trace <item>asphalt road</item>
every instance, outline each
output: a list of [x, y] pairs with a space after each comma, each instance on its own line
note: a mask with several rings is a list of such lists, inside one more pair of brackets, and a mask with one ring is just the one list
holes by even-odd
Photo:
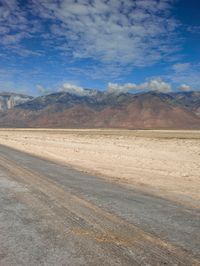
[[0, 145], [0, 266], [21, 265], [19, 266], [54, 265], [58, 266], [65, 265], [165, 265], [200, 265], [200, 214], [199, 209], [193, 209], [165, 199], [131, 188], [131, 189], [99, 177], [92, 176], [72, 169], [68, 167], [20, 152]]

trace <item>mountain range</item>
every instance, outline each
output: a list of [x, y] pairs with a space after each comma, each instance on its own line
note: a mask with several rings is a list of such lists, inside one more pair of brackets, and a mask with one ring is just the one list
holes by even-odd
[[120, 94], [91, 90], [86, 90], [81, 94], [70, 92], [58, 92], [38, 97], [35, 97], [12, 93], [0, 93], [0, 127], [22, 127], [65, 128], [117, 128], [140, 129], [200, 129], [200, 92], [188, 92], [162, 93], [154, 91], [136, 94], [130, 93], [118, 93]]

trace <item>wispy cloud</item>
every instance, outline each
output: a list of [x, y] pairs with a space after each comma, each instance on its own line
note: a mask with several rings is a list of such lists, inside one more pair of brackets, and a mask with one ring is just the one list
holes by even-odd
[[197, 26], [192, 25], [194, 26], [187, 26], [187, 31], [194, 34], [200, 34], [200, 26], [199, 25]]
[[189, 70], [191, 66], [191, 63], [187, 62], [183, 62], [185, 63], [177, 63], [172, 66], [172, 69], [177, 73], [179, 73], [184, 72]]
[[53, 89], [47, 88], [39, 84], [38, 85], [37, 83], [36, 88], [38, 91], [40, 95], [46, 95], [50, 94], [54, 92]]
[[27, 39], [27, 40], [33, 38], [35, 33], [36, 34], [40, 33], [42, 29], [42, 25], [36, 18], [30, 17], [31, 10], [23, 7], [18, 0], [7, 0], [9, 1], [0, 0], [0, 44], [2, 48], [6, 51], [7, 50], [10, 54], [13, 53], [17, 54], [21, 56], [28, 56], [32, 55], [37, 56], [42, 54], [40, 50], [37, 51], [25, 46], [23, 42]]
[[192, 89], [199, 90], [200, 90], [200, 63], [180, 62], [182, 63], [177, 63], [172, 66], [171, 69], [170, 74], [166, 76], [169, 79], [173, 82], [179, 84], [187, 84], [188, 87], [189, 85]]
[[27, 33], [28, 25], [28, 23], [25, 12], [24, 12], [20, 9], [18, 1], [14, 0], [5, 1], [1, 0], [0, 1], [0, 34], [1, 38], [0, 39], [0, 43], [3, 45], [12, 45], [13, 43], [17, 44], [18, 43], [24, 38]]
[[50, 34], [59, 37], [64, 41], [60, 48], [66, 50], [67, 54], [71, 53], [71, 56], [75, 59], [79, 59], [92, 58], [101, 62], [110, 63], [130, 64], [134, 66], [139, 66], [150, 65], [160, 60], [163, 55], [168, 55], [173, 52], [172, 43], [175, 44], [172, 38], [178, 25], [176, 21], [170, 16], [173, 1], [169, 0], [162, 1], [154, 0], [129, 0], [125, 1], [121, 0], [105, 0], [101, 1], [93, 0], [94, 1], [86, 0], [83, 1], [67, 0], [56, 1], [52, 0], [47, 1], [43, 0], [32, 0], [32, 8], [44, 19], [51, 21]]
[[[40, 70], [37, 76], [34, 84], [44, 84], [43, 79], [49, 70], [53, 72], [55, 82], [52, 87], [68, 77], [76, 80], [78, 76], [82, 80], [103, 80], [104, 84], [110, 81], [119, 82], [119, 80], [128, 80], [130, 73], [152, 65], [161, 62], [169, 66], [170, 62], [177, 63], [172, 66], [170, 74], [165, 77], [172, 82], [197, 88], [200, 83], [200, 65], [187, 62], [176, 62], [182, 55], [178, 53], [182, 43], [178, 35], [181, 23], [174, 18], [172, 10], [176, 0], [60, 0], [30, 0], [25, 2], [17, 0], [0, 0], [0, 57], [6, 59], [5, 62], [11, 62], [10, 55], [17, 55], [12, 62], [18, 62], [17, 58], [32, 57], [44, 55], [42, 59], [29, 62], [30, 70], [25, 69], [26, 74], [35, 67]], [[139, 85], [129, 83], [122, 85], [110, 83], [107, 89], [129, 90], [129, 85], [134, 89], [144, 89], [168, 91], [172, 88], [160, 79], [154, 79]], [[188, 26], [188, 31], [198, 33], [199, 26]], [[21, 71], [25, 65], [21, 64]], [[16, 66], [20, 71], [20, 65]], [[51, 86], [48, 82], [46, 87]], [[25, 77], [22, 73], [21, 79]], [[43, 63], [42, 67], [39, 62]]]

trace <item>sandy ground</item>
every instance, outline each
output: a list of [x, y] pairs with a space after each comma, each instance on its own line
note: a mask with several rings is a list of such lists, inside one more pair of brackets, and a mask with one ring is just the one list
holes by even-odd
[[156, 193], [160, 196], [169, 197], [190, 204], [198, 206], [200, 198], [200, 131], [150, 131], [94, 130], [22, 130], [12, 130], [0, 129], [0, 144], [6, 145], [32, 154], [67, 164], [84, 171], [102, 176], [125, 184], [131, 186], [139, 187], [145, 190]]

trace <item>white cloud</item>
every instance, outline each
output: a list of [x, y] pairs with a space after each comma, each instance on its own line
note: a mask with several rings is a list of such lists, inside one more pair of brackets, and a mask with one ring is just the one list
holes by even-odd
[[76, 94], [82, 94], [84, 90], [83, 88], [69, 83], [64, 83], [60, 88], [60, 89], [58, 90], [63, 91]]
[[108, 83], [107, 92], [108, 93], [112, 93], [117, 94], [124, 93], [137, 89], [137, 85], [132, 83], [120, 84], [122, 85], [115, 83]]
[[109, 93], [113, 93], [117, 94], [124, 93], [131, 91], [138, 90], [145, 90], [156, 91], [165, 93], [173, 91], [172, 90], [171, 85], [167, 83], [160, 78], [156, 78], [158, 79], [152, 79], [147, 82], [146, 82], [139, 84], [130, 83], [122, 84], [121, 85], [116, 83], [109, 83], [107, 88], [107, 92]]
[[192, 89], [189, 85], [183, 84], [179, 87], [179, 90], [184, 91], [191, 91]]
[[165, 93], [170, 92], [172, 89], [170, 84], [168, 83], [167, 83], [160, 78], [156, 78], [158, 79], [153, 79], [146, 83], [140, 85], [142, 89], [143, 88], [150, 89], [150, 90], [157, 91]]
[[85, 96], [92, 95], [96, 94], [96, 90], [89, 89], [85, 89], [79, 86], [69, 83], [64, 83], [58, 90], [58, 91], [62, 91], [66, 92], [80, 96]]

